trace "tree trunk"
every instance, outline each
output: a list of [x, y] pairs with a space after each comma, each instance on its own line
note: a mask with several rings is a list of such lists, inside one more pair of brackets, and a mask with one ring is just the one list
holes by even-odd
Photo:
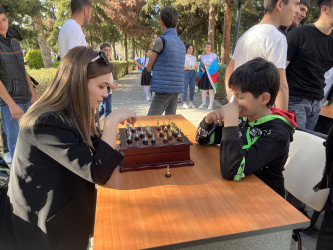
[[50, 50], [47, 46], [46, 43], [45, 34], [43, 28], [42, 21], [40, 15], [34, 17], [34, 22], [35, 26], [39, 33], [38, 40], [39, 46], [41, 51], [44, 67], [44, 68], [48, 68], [53, 67], [53, 65], [51, 57]]
[[116, 43], [114, 42], [112, 42], [113, 54], [113, 61], [116, 61], [117, 60], [116, 47]]
[[194, 47], [195, 51], [194, 49], [194, 55], [195, 55], [197, 62], [198, 60], [198, 49], [199, 39], [197, 34], [194, 39], [194, 44], [195, 42]]
[[221, 48], [221, 58], [222, 64], [226, 64], [225, 65], [229, 64], [230, 58], [230, 37], [232, 21], [232, 9], [231, 0], [225, 0], [224, 5], [224, 18], [223, 37], [223, 42]]
[[212, 51], [214, 50], [215, 32], [215, 18], [217, 13], [216, 10], [216, 6], [214, 5], [210, 5], [209, 10], [209, 18], [208, 35], [208, 42], [212, 43], [211, 44]]
[[135, 57], [135, 40], [133, 36], [132, 38], [132, 59], [136, 58]]
[[127, 33], [124, 33], [124, 43], [125, 57], [125, 61], [129, 60], [128, 59], [128, 53], [127, 38]]

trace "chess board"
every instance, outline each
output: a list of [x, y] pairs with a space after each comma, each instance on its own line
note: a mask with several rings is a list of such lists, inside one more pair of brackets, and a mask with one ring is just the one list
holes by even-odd
[[170, 167], [193, 166], [194, 162], [190, 158], [190, 146], [194, 144], [189, 141], [187, 137], [177, 128], [175, 124], [169, 125], [140, 127], [142, 126], [132, 127], [128, 126], [125, 128], [119, 128], [119, 137], [120, 141], [119, 150], [123, 155], [124, 159], [120, 167], [120, 172], [144, 170], [147, 169], [164, 168], [168, 166]]

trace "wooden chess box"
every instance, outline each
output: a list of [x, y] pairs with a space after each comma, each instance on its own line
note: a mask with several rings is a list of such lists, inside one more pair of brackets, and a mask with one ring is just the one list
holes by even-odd
[[[164, 168], [168, 166], [172, 167], [193, 166], [194, 162], [190, 158], [190, 146], [193, 145], [183, 133], [172, 135], [162, 129], [158, 130], [156, 126], [148, 128], [151, 133], [149, 138], [145, 128], [136, 128], [135, 132], [133, 128], [131, 128], [132, 133], [131, 138], [132, 142], [129, 143], [129, 137], [128, 128], [119, 128], [119, 137], [120, 141], [119, 150], [123, 155], [124, 159], [120, 167], [120, 172], [144, 170], [147, 169]], [[135, 139], [135, 133], [136, 133], [140, 134], [142, 130], [145, 137], [141, 137]], [[155, 143], [150, 142], [155, 138]], [[161, 135], [161, 132], [166, 134]], [[149, 140], [144, 142], [145, 139]]]

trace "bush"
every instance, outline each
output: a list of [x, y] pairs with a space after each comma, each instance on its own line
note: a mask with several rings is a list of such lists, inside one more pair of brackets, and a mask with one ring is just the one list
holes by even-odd
[[32, 70], [28, 70], [29, 75], [35, 78], [39, 83], [36, 87], [35, 90], [36, 94], [38, 98], [42, 96], [46, 89], [49, 87], [53, 80], [56, 74], [57, 70], [57, 68], [48, 68], [46, 69]]
[[217, 91], [215, 97], [217, 100], [221, 100], [222, 102], [222, 103], [227, 101], [227, 97], [225, 87], [225, 73], [227, 66], [228, 65], [225, 65], [219, 64], [219, 73], [218, 80]]
[[34, 50], [31, 50], [27, 53], [25, 58], [28, 64], [29, 69], [39, 69], [44, 68], [44, 65], [42, 57], [41, 52], [38, 48], [38, 50], [32, 49]]
[[53, 66], [54, 68], [58, 68], [60, 64], [60, 60], [59, 62], [53, 62]]
[[132, 72], [135, 67], [135, 65], [134, 60], [130, 60], [128, 61], [114, 61], [110, 62], [113, 64], [113, 75], [115, 80], [118, 80], [125, 75], [131, 72]]

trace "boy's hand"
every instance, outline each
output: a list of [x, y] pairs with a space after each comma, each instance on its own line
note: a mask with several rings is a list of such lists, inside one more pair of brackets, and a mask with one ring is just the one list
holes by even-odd
[[239, 112], [239, 105], [237, 101], [235, 100], [234, 100], [229, 103], [225, 105], [221, 108], [222, 115], [224, 119], [224, 127], [235, 126], [239, 125], [238, 124]]
[[212, 123], [219, 124], [219, 126], [222, 126], [223, 123], [223, 119], [222, 108], [211, 112], [206, 115], [205, 120], [206, 123], [210, 124]]
[[118, 88], [118, 85], [116, 81], [115, 81], [111, 83], [110, 82], [109, 87], [113, 90], [114, 90]]

